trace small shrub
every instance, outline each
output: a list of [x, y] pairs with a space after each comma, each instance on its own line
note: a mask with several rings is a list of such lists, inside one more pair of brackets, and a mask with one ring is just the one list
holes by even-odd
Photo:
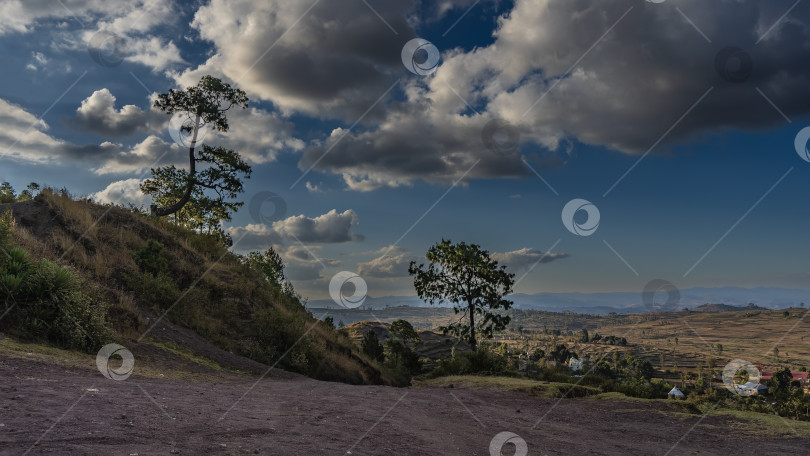
[[518, 375], [517, 370], [513, 367], [508, 358], [481, 346], [477, 351], [457, 354], [451, 358], [439, 360], [438, 366], [428, 375], [433, 378], [444, 376], [459, 375], [482, 375], [505, 376], [514, 376]]
[[162, 254], [164, 246], [153, 239], [150, 239], [147, 243], [147, 245], [137, 250], [133, 254], [133, 258], [142, 271], [149, 273], [155, 276], [166, 272], [168, 268], [168, 261]]
[[139, 272], [125, 274], [124, 278], [127, 287], [140, 302], [149, 305], [153, 305], [164, 310], [173, 305], [181, 297], [181, 292], [178, 286], [170, 276], [164, 273], [153, 275], [151, 273]]

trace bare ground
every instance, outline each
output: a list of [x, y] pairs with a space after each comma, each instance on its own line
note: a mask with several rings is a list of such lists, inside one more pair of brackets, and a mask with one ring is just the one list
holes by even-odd
[[[112, 381], [89, 369], [61, 366], [0, 355], [0, 455], [35, 454], [87, 454], [144, 455], [148, 454], [389, 455], [488, 455], [491, 438], [501, 431], [512, 431], [526, 440], [530, 455], [611, 454], [654, 455], [736, 455], [790, 452], [805, 455], [809, 439], [764, 439], [739, 428], [740, 423], [726, 417], [666, 413], [666, 404], [631, 401], [582, 399], [538, 399], [521, 393], [441, 388], [403, 389], [322, 382], [290, 374], [268, 376], [257, 383], [258, 376], [219, 374], [216, 380], [197, 382], [185, 380], [145, 378], [134, 375], [125, 381]], [[503, 454], [510, 454], [511, 445], [507, 445]], [[535, 430], [533, 425], [545, 415]]]

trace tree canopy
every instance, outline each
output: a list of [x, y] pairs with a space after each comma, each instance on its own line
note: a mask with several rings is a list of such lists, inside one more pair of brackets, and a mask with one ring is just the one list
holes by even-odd
[[188, 122], [181, 126], [182, 131], [190, 135], [188, 154], [189, 170], [179, 169], [172, 165], [151, 170], [152, 177], [142, 183], [141, 190], [152, 197], [155, 203], [151, 207], [151, 214], [158, 216], [174, 215], [177, 222], [202, 231], [218, 232], [219, 222], [230, 220], [230, 215], [245, 203], [232, 201], [243, 190], [242, 179], [250, 177], [251, 168], [235, 151], [221, 147], [203, 146], [198, 148], [198, 134], [203, 126], [210, 126], [215, 130], [226, 133], [230, 128], [225, 112], [234, 107], [248, 108], [248, 99], [244, 91], [236, 89], [212, 76], [204, 76], [197, 85], [183, 90], [172, 89], [166, 94], [159, 94], [153, 106], [169, 115], [186, 115]]
[[[453, 308], [456, 314], [463, 314], [458, 321], [441, 328], [446, 333], [450, 333], [468, 340], [474, 350], [477, 346], [477, 331], [484, 337], [491, 338], [494, 332], [505, 329], [511, 318], [497, 311], [511, 309], [512, 302], [503, 298], [511, 293], [514, 282], [514, 274], [508, 273], [505, 266], [499, 266], [497, 261], [491, 258], [489, 252], [474, 244], [461, 243], [455, 244], [448, 240], [443, 240], [430, 247], [426, 255], [429, 265], [410, 262], [409, 272], [414, 278], [414, 286], [419, 297], [432, 305], [447, 303], [453, 304]], [[476, 323], [476, 316], [480, 318]]]

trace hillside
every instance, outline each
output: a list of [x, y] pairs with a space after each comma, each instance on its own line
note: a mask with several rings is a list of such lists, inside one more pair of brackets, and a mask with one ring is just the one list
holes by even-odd
[[715, 303], [708, 303], [703, 305], [695, 307], [692, 311], [699, 312], [719, 312], [742, 311], [755, 311], [770, 310], [763, 307], [758, 306], [750, 302], [747, 306], [734, 306], [725, 304]]
[[[264, 373], [274, 366], [320, 379], [366, 384], [389, 383], [389, 379], [346, 338], [308, 313], [290, 289], [269, 281], [213, 239], [127, 209], [97, 205], [85, 200], [73, 200], [67, 194], [45, 190], [33, 200], [0, 206], [0, 214], [9, 210], [15, 222], [8, 250], [15, 249], [33, 278], [43, 267], [73, 284], [70, 305], [56, 303], [56, 309], [45, 315], [47, 301], [19, 291], [1, 300], [0, 330], [13, 339], [79, 350], [94, 354], [101, 345], [115, 341], [135, 354], [137, 370], [151, 365], [171, 365], [196, 360], [221, 370]], [[8, 271], [3, 280], [15, 281]]]

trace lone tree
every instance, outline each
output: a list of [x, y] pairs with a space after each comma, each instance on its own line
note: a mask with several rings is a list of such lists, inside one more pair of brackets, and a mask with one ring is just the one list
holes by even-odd
[[[514, 281], [514, 274], [508, 273], [505, 266], [499, 266], [497, 261], [491, 259], [489, 252], [481, 249], [479, 245], [462, 243], [454, 244], [449, 240], [444, 240], [430, 247], [425, 258], [430, 262], [427, 266], [411, 261], [408, 273], [414, 277], [414, 285], [419, 297], [433, 305], [451, 302], [456, 314], [463, 313], [460, 320], [441, 328], [446, 333], [452, 333], [457, 336], [468, 340], [473, 349], [477, 348], [476, 330], [480, 331], [485, 338], [491, 338], [494, 332], [505, 329], [510, 320], [509, 316], [496, 313], [499, 309], [508, 310], [513, 303], [503, 298], [512, 292]], [[476, 324], [476, 316], [482, 317]]]
[[[170, 115], [180, 114], [188, 116], [188, 122], [183, 124], [180, 131], [190, 135], [188, 154], [189, 170], [178, 169], [173, 165], [151, 170], [152, 178], [141, 183], [141, 190], [146, 194], [152, 196], [156, 203], [151, 206], [151, 215], [160, 216], [175, 215], [176, 221], [201, 230], [205, 228], [215, 231], [221, 220], [230, 220], [230, 214], [245, 203], [228, 201], [244, 191], [240, 174], [249, 179], [251, 167], [233, 150], [205, 145], [197, 152], [200, 129], [206, 125], [220, 132], [228, 132], [229, 126], [225, 112], [234, 107], [247, 108], [248, 99], [244, 91], [236, 89], [212, 76], [204, 76], [197, 85], [183, 90], [170, 90], [168, 94], [159, 94], [153, 106]], [[202, 169], [198, 171], [198, 163]]]

